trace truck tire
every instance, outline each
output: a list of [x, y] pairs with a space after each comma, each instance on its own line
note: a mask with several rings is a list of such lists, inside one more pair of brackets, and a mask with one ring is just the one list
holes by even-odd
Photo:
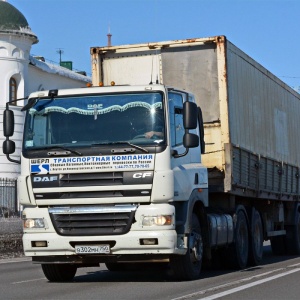
[[42, 269], [45, 276], [49, 281], [54, 282], [62, 282], [71, 281], [74, 277], [75, 275], [77, 270], [77, 266], [68, 264], [42, 264]]
[[245, 211], [241, 209], [237, 211], [237, 219], [234, 232], [234, 243], [227, 249], [228, 257], [228, 266], [234, 269], [244, 269], [247, 265], [248, 261], [249, 247], [249, 235], [248, 224], [246, 216]]
[[187, 251], [185, 255], [175, 255], [171, 256], [170, 261], [170, 266], [173, 271], [176, 278], [180, 280], [194, 280], [199, 278], [201, 270], [203, 254], [203, 242], [201, 233], [201, 229], [199, 220], [196, 214], [193, 212], [192, 219], [192, 225], [191, 232], [188, 238], [188, 247]]
[[286, 240], [287, 254], [292, 255], [299, 255], [300, 253], [300, 214], [298, 210], [295, 213], [295, 225], [289, 226], [287, 226], [286, 231]]
[[254, 209], [253, 208], [251, 219], [251, 231], [249, 252], [249, 256], [248, 260], [250, 265], [253, 266], [259, 265], [262, 260], [263, 254], [263, 239], [264, 241], [263, 232], [263, 227], [261, 217], [258, 211]]

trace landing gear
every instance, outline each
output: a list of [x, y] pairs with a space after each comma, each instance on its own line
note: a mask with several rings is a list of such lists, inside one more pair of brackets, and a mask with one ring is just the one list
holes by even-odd
[[77, 265], [63, 264], [42, 264], [42, 269], [46, 278], [50, 281], [55, 282], [62, 282], [71, 281], [74, 277], [76, 273], [77, 269]]
[[286, 253], [285, 236], [275, 236], [270, 239], [271, 248], [274, 255], [285, 255]]
[[201, 229], [199, 220], [196, 214], [192, 214], [192, 227], [191, 232], [188, 238], [188, 247], [187, 251], [185, 255], [173, 255], [170, 259], [170, 265], [173, 270], [175, 274], [176, 278], [183, 280], [194, 280], [199, 278], [201, 270], [203, 254], [203, 242], [201, 233]]
[[271, 239], [271, 246], [273, 254], [278, 255], [300, 255], [300, 217], [299, 206], [295, 206], [294, 211], [292, 212], [294, 215], [294, 220], [293, 225], [286, 225], [285, 229], [286, 231], [286, 235], [276, 236], [272, 238]]
[[295, 216], [295, 224], [290, 226], [287, 226], [286, 231], [286, 240], [287, 254], [294, 255], [299, 255], [300, 253], [300, 212], [298, 211], [298, 207], [296, 207]]

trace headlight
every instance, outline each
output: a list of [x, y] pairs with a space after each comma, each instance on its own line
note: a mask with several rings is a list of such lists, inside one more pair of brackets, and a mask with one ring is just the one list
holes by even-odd
[[44, 219], [42, 218], [29, 218], [27, 219], [23, 219], [23, 227], [28, 229], [35, 228], [46, 228], [46, 223]]
[[143, 216], [142, 223], [143, 226], [155, 226], [153, 225], [160, 226], [167, 226], [172, 225], [173, 221], [173, 216], [171, 215], [161, 215], [157, 216]]

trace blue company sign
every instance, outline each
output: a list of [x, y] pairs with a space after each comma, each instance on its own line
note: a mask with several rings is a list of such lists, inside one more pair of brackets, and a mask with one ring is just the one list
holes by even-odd
[[72, 172], [94, 170], [100, 170], [127, 169], [148, 169], [153, 168], [154, 160], [154, 154], [141, 154], [139, 155], [124, 155], [102, 156], [71, 157], [53, 158], [47, 159], [47, 164], [45, 161], [41, 161], [31, 160], [31, 165], [30, 167], [31, 173], [38, 174], [47, 174], [50, 172], [61, 172], [68, 171]]

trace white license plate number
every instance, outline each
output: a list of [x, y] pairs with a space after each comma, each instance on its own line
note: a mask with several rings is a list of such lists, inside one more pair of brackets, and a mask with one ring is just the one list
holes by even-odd
[[110, 246], [108, 245], [79, 245], [75, 246], [75, 252], [78, 254], [109, 254], [110, 252]]

